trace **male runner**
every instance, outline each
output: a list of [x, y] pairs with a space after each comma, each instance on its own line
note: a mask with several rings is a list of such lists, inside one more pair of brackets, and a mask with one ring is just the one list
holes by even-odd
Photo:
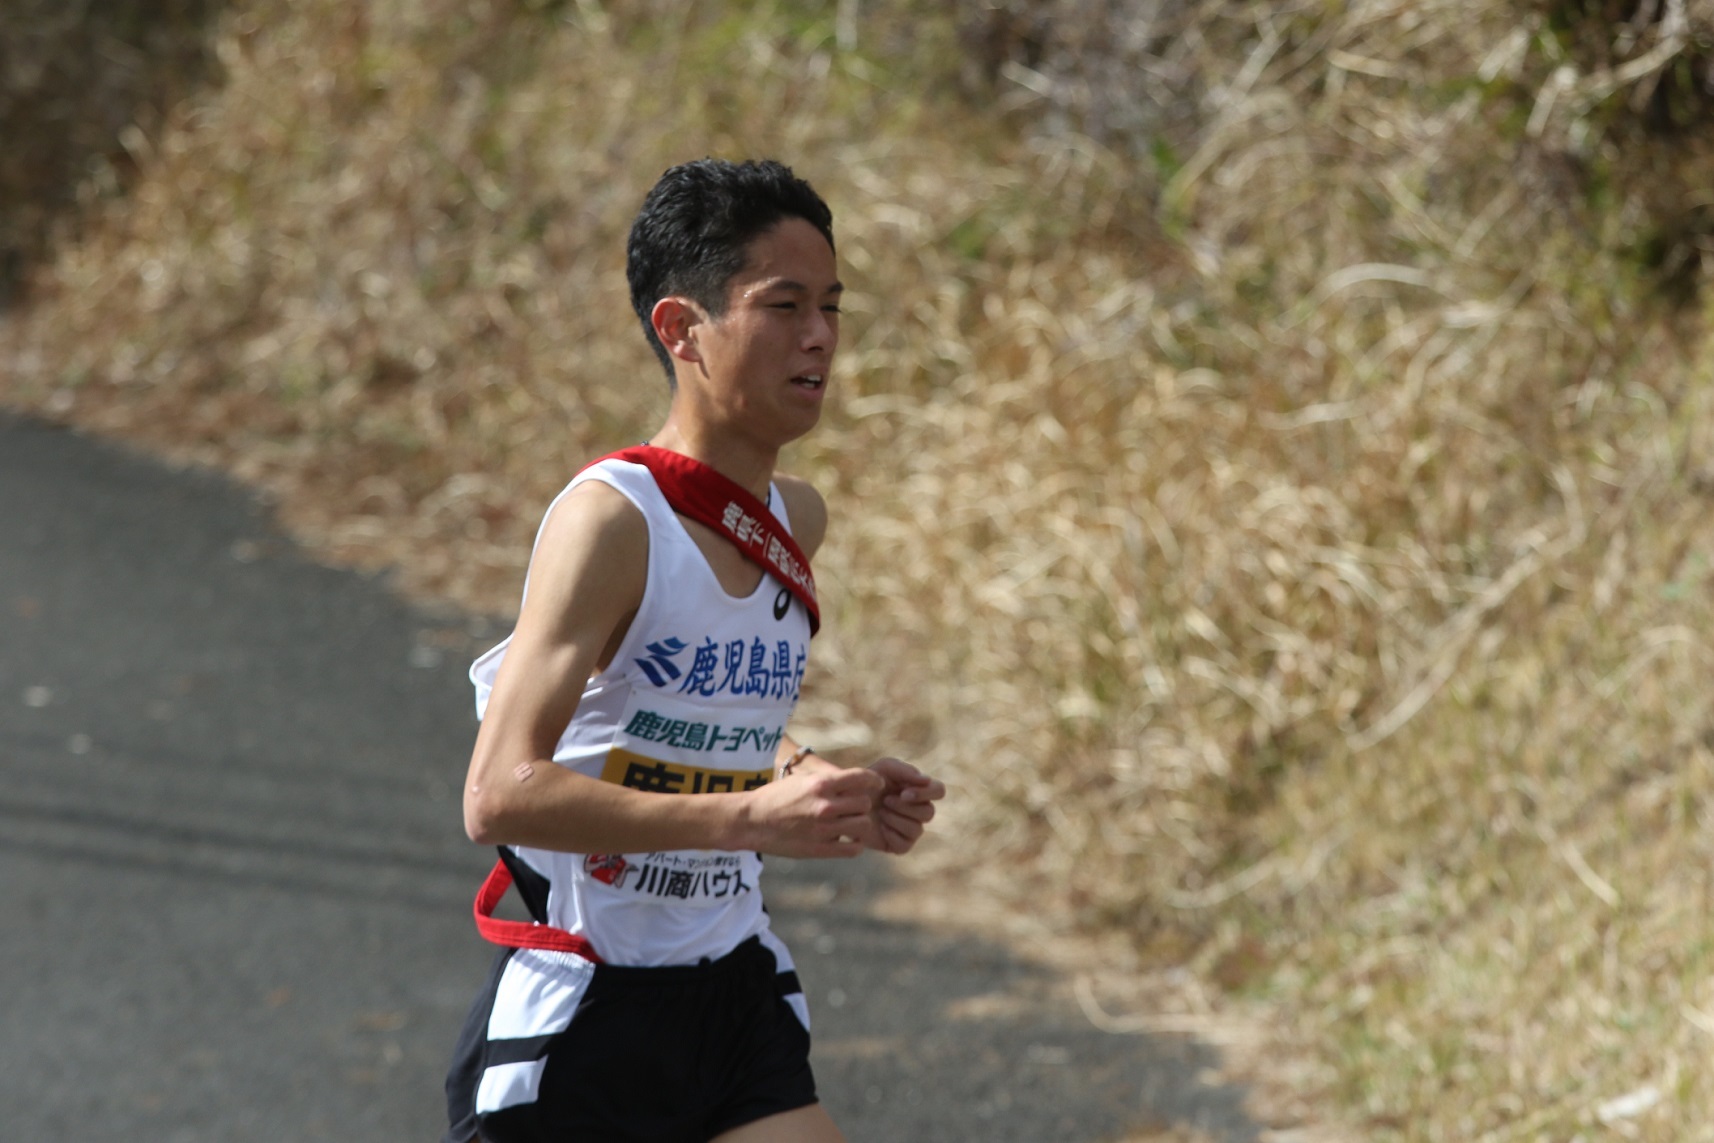
[[590, 1140], [602, 1143], [835, 1143], [843, 1136], [817, 1101], [808, 1063], [808, 1012], [785, 946], [770, 930], [757, 885], [762, 854], [849, 858], [869, 849], [902, 854], [919, 838], [945, 788], [905, 763], [885, 757], [866, 769], [839, 769], [785, 735], [818, 615], [807, 564], [826, 531], [826, 506], [809, 484], [774, 472], [779, 449], [817, 424], [837, 343], [840, 293], [829, 210], [811, 187], [778, 163], [701, 161], [669, 169], [648, 195], [629, 235], [628, 269], [633, 305], [673, 387], [668, 416], [647, 447], [614, 455], [581, 472], [548, 510], [532, 558], [516, 630], [472, 667], [481, 722], [463, 799], [470, 838], [500, 847], [501, 861], [477, 905], [480, 918], [513, 882], [537, 923], [478, 921], [503, 948], [465, 1027], [448, 1079], [449, 1143]]

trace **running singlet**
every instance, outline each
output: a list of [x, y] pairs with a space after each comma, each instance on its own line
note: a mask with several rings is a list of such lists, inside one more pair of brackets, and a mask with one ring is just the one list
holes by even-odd
[[[609, 458], [580, 473], [547, 511], [584, 481], [599, 480], [625, 495], [646, 519], [649, 535], [648, 569], [641, 606], [608, 668], [587, 683], [576, 713], [555, 749], [553, 761], [591, 777], [651, 792], [687, 795], [753, 789], [771, 780], [775, 755], [801, 686], [811, 633], [807, 611], [777, 579], [765, 573], [755, 591], [743, 599], [728, 595], [644, 466]], [[768, 927], [759, 889], [760, 856], [751, 852], [695, 851], [587, 855], [511, 846], [509, 865], [525, 867], [518, 881], [539, 922], [585, 937], [602, 960], [616, 965], [661, 966], [717, 958]], [[470, 672], [481, 717], [510, 638], [478, 658]], [[780, 496], [771, 488], [769, 505], [789, 532]]]

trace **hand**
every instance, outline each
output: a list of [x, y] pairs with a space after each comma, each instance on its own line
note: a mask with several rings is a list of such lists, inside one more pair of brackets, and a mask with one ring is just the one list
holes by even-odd
[[778, 856], [812, 858], [853, 857], [870, 848], [880, 848], [875, 815], [886, 791], [886, 778], [874, 772], [829, 767], [791, 775], [769, 783], [746, 796], [751, 799], [747, 820], [754, 836], [743, 847]]
[[927, 823], [935, 816], [934, 802], [945, 796], [946, 788], [940, 781], [929, 778], [914, 767], [898, 759], [889, 757], [877, 760], [865, 772], [879, 776], [883, 784], [873, 804], [872, 818], [875, 841], [869, 847], [886, 853], [901, 854], [909, 851], [921, 836]]

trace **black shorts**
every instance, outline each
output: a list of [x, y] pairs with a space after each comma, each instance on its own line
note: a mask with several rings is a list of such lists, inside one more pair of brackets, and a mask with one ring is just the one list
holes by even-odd
[[796, 1011], [803, 1003], [795, 972], [780, 972], [774, 953], [754, 936], [720, 959], [698, 965], [646, 968], [591, 965], [564, 954], [502, 949], [461, 1034], [447, 1081], [450, 1127], [444, 1143], [467, 1143], [478, 1135], [487, 1143], [627, 1143], [702, 1143], [728, 1129], [816, 1102], [806, 1024]]

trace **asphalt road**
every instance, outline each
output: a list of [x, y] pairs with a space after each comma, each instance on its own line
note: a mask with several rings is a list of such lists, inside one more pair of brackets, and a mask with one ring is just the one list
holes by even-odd
[[[475, 728], [465, 670], [470, 649], [502, 633], [494, 622], [409, 607], [376, 579], [317, 566], [271, 529], [265, 512], [233, 486], [29, 421], [0, 416], [0, 964], [0, 1105], [10, 1138], [62, 1141], [431, 1143], [444, 1123], [440, 1076], [464, 1011], [491, 955], [469, 922], [470, 897], [492, 858], [462, 837], [456, 795]], [[876, 920], [868, 906], [889, 875], [884, 862], [769, 863], [776, 927], [794, 947], [815, 1017], [815, 1066], [825, 1100], [854, 1143], [1099, 1141], [1180, 1123], [1227, 1142], [1259, 1139], [1234, 1089], [1196, 1082], [1212, 1057], [1188, 1042], [1108, 1035], [1091, 1027], [1052, 979], [999, 945]]]

